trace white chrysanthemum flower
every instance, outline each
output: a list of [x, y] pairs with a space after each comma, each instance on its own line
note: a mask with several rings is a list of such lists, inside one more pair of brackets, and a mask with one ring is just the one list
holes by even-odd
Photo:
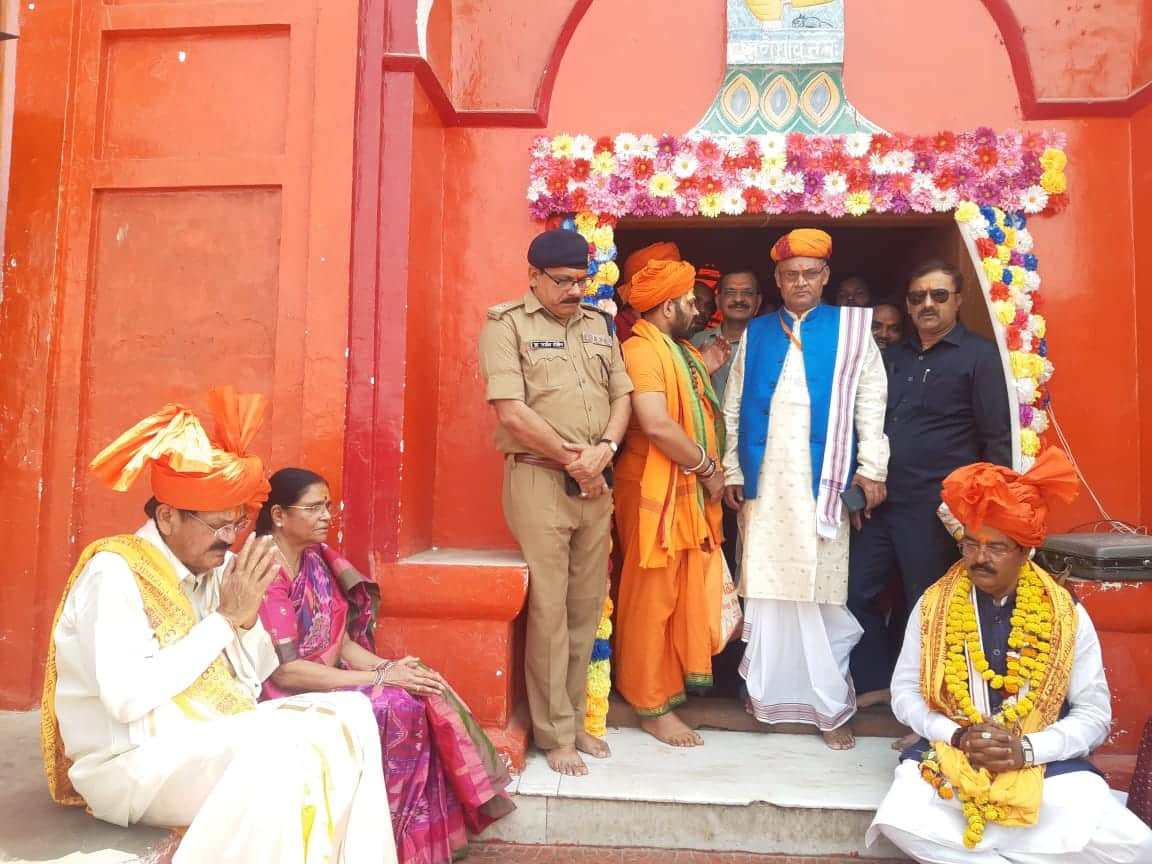
[[952, 210], [957, 206], [958, 200], [958, 195], [954, 189], [934, 189], [932, 193], [932, 204], [934, 212], [948, 212]]
[[675, 157], [672, 166], [672, 172], [677, 178], [685, 179], [692, 176], [697, 170], [699, 166], [698, 160], [692, 153], [686, 152], [682, 152]]
[[837, 171], [827, 172], [824, 178], [823, 185], [825, 192], [831, 195], [845, 194], [848, 190], [848, 186], [846, 176], [841, 172]]
[[1026, 473], [1031, 470], [1036, 461], [1035, 457], [1027, 455], [1021, 455], [1021, 472]]
[[546, 181], [542, 178], [534, 178], [529, 185], [527, 195], [528, 200], [534, 202], [538, 200], [540, 196], [547, 192], [547, 186]]
[[1021, 193], [1019, 204], [1021, 210], [1026, 213], [1033, 214], [1042, 212], [1048, 204], [1048, 193], [1039, 185], [1035, 185], [1027, 188]]
[[872, 135], [869, 133], [858, 132], [849, 134], [844, 137], [844, 147], [845, 151], [849, 156], [856, 157], [861, 157], [868, 153], [872, 142]]
[[1054, 366], [1047, 358], [1043, 358], [1043, 362], [1044, 370], [1041, 374], [1039, 380], [1040, 385], [1048, 382], [1054, 373]]
[[533, 142], [532, 155], [535, 157], [541, 157], [550, 156], [552, 149], [551, 140], [544, 136], [537, 136]]
[[725, 213], [729, 215], [740, 215], [746, 210], [746, 202], [739, 189], [725, 189], [721, 196], [720, 209]]
[[791, 194], [802, 193], [805, 191], [805, 182], [804, 175], [799, 172], [785, 172], [784, 177], [786, 191]]
[[937, 189], [933, 175], [928, 172], [912, 172], [912, 179], [911, 190], [913, 193], [925, 191], [934, 193]]
[[777, 155], [786, 156], [786, 138], [784, 134], [780, 133], [767, 133], [758, 137], [761, 152], [764, 156]]
[[742, 155], [745, 151], [745, 140], [742, 136], [726, 135], [717, 138], [717, 143], [726, 156], [736, 157]]
[[1037, 383], [1035, 379], [1026, 377], [1016, 379], [1014, 383], [1016, 390], [1019, 403], [1031, 405], [1038, 399]]
[[1025, 254], [1031, 253], [1034, 243], [1032, 236], [1027, 228], [1020, 228], [1016, 230], [1016, 236], [1015, 251]]
[[1018, 308], [1023, 309], [1026, 313], [1031, 314], [1033, 307], [1033, 298], [1027, 293], [1022, 291], [1020, 292], [1014, 292], [1013, 296]]
[[1042, 280], [1040, 274], [1035, 271], [1025, 271], [1024, 282], [1025, 287], [1028, 292], [1034, 292], [1040, 288]]
[[888, 173], [887, 165], [883, 157], [873, 152], [869, 158], [869, 169], [873, 174], [882, 175]]
[[907, 174], [911, 172], [915, 163], [915, 156], [911, 151], [905, 150], [894, 150], [887, 154], [883, 159], [883, 164], [885, 165], [887, 173], [896, 174]]
[[572, 151], [574, 158], [579, 159], [591, 160], [593, 158], [595, 149], [595, 140], [590, 136], [585, 134], [581, 134], [574, 137]]
[[1028, 427], [1038, 434], [1042, 434], [1047, 431], [1050, 425], [1048, 414], [1044, 409], [1037, 408], [1033, 410], [1032, 420]]
[[1027, 331], [1022, 331], [1020, 335], [1021, 337], [1021, 344], [1020, 351], [1031, 353], [1034, 349], [1033, 344], [1034, 341], [1033, 334]]
[[658, 139], [653, 134], [644, 134], [638, 137], [638, 155], [647, 158], [655, 158], [657, 154], [658, 144]]
[[761, 182], [757, 185], [765, 191], [776, 194], [783, 194], [788, 191], [788, 182], [787, 175], [782, 172], [761, 172]]
[[961, 230], [967, 236], [975, 240], [987, 236], [989, 225], [988, 221], [981, 215], [977, 215], [968, 221], [960, 223]]
[[614, 139], [614, 151], [617, 159], [622, 160], [629, 160], [638, 155], [639, 149], [639, 140], [635, 134], [629, 133], [620, 133]]

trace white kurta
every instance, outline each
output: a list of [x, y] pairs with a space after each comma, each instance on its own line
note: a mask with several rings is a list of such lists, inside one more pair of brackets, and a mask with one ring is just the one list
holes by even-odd
[[[174, 862], [312, 862], [343, 846], [343, 855], [329, 860], [395, 861], [382, 771], [378, 731], [369, 701], [359, 693], [309, 695], [265, 703], [254, 710], [205, 722], [188, 719], [174, 701], [223, 651], [240, 687], [254, 698], [278, 662], [270, 639], [259, 622], [238, 639], [217, 609], [223, 566], [200, 576], [190, 573], [164, 543], [152, 520], [136, 534], [156, 546], [173, 566], [199, 620], [186, 637], [161, 650], [147, 617], [136, 580], [125, 560], [111, 552], [94, 555], [74, 584], [54, 633], [57, 667], [56, 711], [67, 754], [73, 762], [69, 777], [96, 817], [121, 825], [189, 826]], [[314, 813], [314, 825], [306, 845], [301, 813]], [[334, 832], [329, 840], [326, 821], [330, 819]]]
[[[1026, 829], [989, 824], [977, 849], [968, 851], [961, 840], [967, 823], [956, 800], [941, 799], [921, 777], [917, 762], [907, 759], [896, 768], [894, 781], [866, 835], [870, 845], [881, 832], [917, 861], [974, 864], [1141, 864], [1152, 861], [1152, 831], [1116, 800], [1101, 777], [1088, 772], [1073, 772], [1045, 779], [1038, 823]], [[1087, 756], [1106, 739], [1111, 721], [1110, 698], [1097, 634], [1086, 609], [1079, 607], [1076, 643], [1067, 699], [1070, 709], [1068, 715], [1040, 732], [1027, 735], [1039, 764]], [[909, 618], [903, 647], [892, 681], [892, 707], [896, 718], [929, 741], [949, 740], [958, 726], [952, 719], [930, 709], [920, 691], [921, 609], [918, 603]]]
[[[760, 471], [757, 498], [746, 500], [741, 511], [741, 542], [740, 593], [746, 598], [744, 640], [748, 643], [741, 666], [753, 715], [763, 723], [806, 722], [826, 732], [843, 724], [855, 713], [855, 696], [848, 670], [850, 653], [863, 631], [846, 607], [849, 539], [848, 519], [842, 519], [834, 539], [819, 537], [810, 445], [811, 405], [802, 352], [792, 343], [787, 353], [771, 404], [766, 449]], [[871, 479], [885, 481], [889, 447], [883, 429], [887, 382], [881, 356], [873, 341], [868, 339], [853, 411], [858, 440], [858, 471]], [[738, 457], [740, 410], [744, 384], [746, 333], [732, 362], [724, 403], [727, 443], [724, 465], [727, 485], [745, 483]], [[802, 341], [803, 317], [792, 316], [793, 333]]]

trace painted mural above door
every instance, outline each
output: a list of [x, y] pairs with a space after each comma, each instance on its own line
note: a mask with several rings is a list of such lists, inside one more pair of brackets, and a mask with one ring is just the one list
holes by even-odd
[[727, 0], [727, 45], [725, 78], [718, 94], [696, 128], [701, 131], [744, 135], [771, 132], [797, 132], [826, 134], [882, 131], [865, 117], [846, 99], [842, 74], [844, 50], [844, 0]]

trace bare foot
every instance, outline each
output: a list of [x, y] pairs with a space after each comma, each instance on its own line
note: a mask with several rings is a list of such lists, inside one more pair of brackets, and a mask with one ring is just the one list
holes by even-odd
[[889, 689], [880, 689], [866, 692], [857, 696], [856, 704], [858, 709], [868, 708], [877, 705], [890, 704], [891, 700], [891, 693]]
[[549, 767], [558, 773], [570, 776], [582, 776], [588, 774], [588, 769], [573, 744], [544, 751]]
[[837, 750], [847, 750], [852, 749], [855, 745], [855, 739], [851, 727], [847, 724], [833, 730], [823, 731], [822, 735], [826, 744], [830, 749]]
[[667, 744], [678, 747], [693, 747], [704, 744], [702, 737], [686, 725], [675, 712], [671, 711], [663, 715], [656, 717], [639, 717], [640, 728]]
[[890, 746], [894, 751], [901, 752], [916, 744], [920, 740], [920, 736], [913, 732], [906, 735], [892, 742]]
[[598, 759], [608, 758], [611, 754], [610, 748], [606, 741], [600, 738], [593, 736], [582, 730], [576, 732], [575, 741], [575, 746], [577, 750]]

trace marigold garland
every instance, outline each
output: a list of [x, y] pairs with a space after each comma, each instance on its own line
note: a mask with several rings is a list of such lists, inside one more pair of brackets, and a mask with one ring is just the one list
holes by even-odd
[[606, 732], [606, 718], [609, 706], [608, 699], [611, 686], [611, 667], [610, 662], [611, 650], [609, 641], [612, 631], [612, 620], [613, 604], [610, 597], [606, 597], [600, 621], [598, 625], [588, 672], [584, 726], [586, 732], [595, 737], [603, 737]]
[[[980, 639], [975, 608], [972, 601], [972, 584], [966, 576], [958, 579], [950, 602], [945, 631], [947, 650], [945, 686], [961, 716], [957, 720], [963, 727], [978, 724], [985, 720], [973, 702], [969, 687], [969, 664], [979, 674], [988, 687], [1000, 691], [1003, 699], [1000, 709], [990, 721], [1012, 729], [1035, 708], [1028, 694], [1040, 688], [1048, 669], [1054, 615], [1051, 600], [1040, 577], [1028, 566], [1021, 569], [1016, 595], [1016, 604], [1012, 615], [1005, 674], [995, 673], [986, 659]], [[967, 848], [974, 848], [981, 841], [987, 823], [1000, 821], [1005, 815], [1002, 809], [985, 800], [974, 800], [952, 787], [941, 772], [935, 751], [930, 750], [921, 758], [920, 769], [922, 778], [933, 786], [941, 798], [959, 797], [968, 825], [962, 840]]]

